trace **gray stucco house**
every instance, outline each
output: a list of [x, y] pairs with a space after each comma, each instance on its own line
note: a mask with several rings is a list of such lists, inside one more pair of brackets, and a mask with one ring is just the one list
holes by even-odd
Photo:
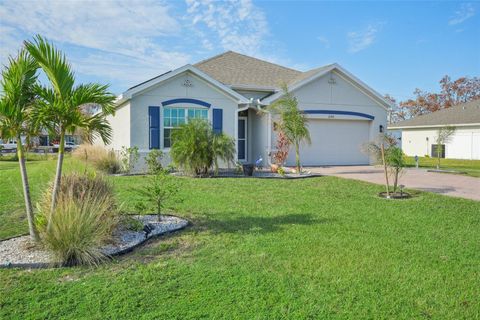
[[[211, 122], [214, 130], [223, 132], [235, 138], [237, 149], [237, 159], [241, 162], [253, 162], [262, 156], [264, 165], [268, 165], [270, 152], [275, 148], [276, 134], [274, 129], [275, 115], [259, 111], [281, 97], [281, 85], [285, 83], [298, 100], [300, 108], [308, 115], [312, 143], [301, 148], [302, 163], [306, 166], [331, 165], [349, 165], [368, 164], [371, 159], [360, 150], [362, 144], [375, 138], [378, 133], [386, 128], [389, 103], [378, 93], [338, 64], [333, 64], [303, 72], [237, 53], [229, 51], [208, 59], [170, 71], [130, 88], [118, 97], [116, 115], [108, 118], [113, 128], [113, 142], [108, 146], [118, 151], [123, 146], [137, 146], [143, 155], [156, 148], [161, 149], [168, 155], [171, 144], [170, 135], [178, 126], [193, 118], [203, 118]], [[286, 164], [291, 165], [294, 161], [293, 151]]]

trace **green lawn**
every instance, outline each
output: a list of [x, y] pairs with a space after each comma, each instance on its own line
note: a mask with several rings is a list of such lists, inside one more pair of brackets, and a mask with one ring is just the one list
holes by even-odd
[[[470, 176], [476, 177], [480, 177], [480, 160], [474, 160], [452, 159], [441, 159], [440, 165], [441, 169], [450, 170], [454, 170], [464, 172]], [[436, 169], [437, 162], [437, 158], [419, 157], [419, 167]], [[406, 157], [407, 165], [411, 167], [415, 167], [415, 162], [414, 157]]]
[[[167, 318], [186, 319], [212, 318], [247, 319], [479, 319], [480, 312], [480, 202], [419, 192], [410, 200], [392, 201], [376, 198], [376, 193], [383, 190], [382, 186], [332, 177], [320, 177], [295, 181], [248, 179], [201, 179], [179, 178], [182, 185], [181, 197], [185, 200], [174, 207], [177, 214], [192, 220], [192, 226], [181, 232], [152, 242], [134, 253], [97, 268], [86, 268], [35, 270], [0, 270], [0, 319], [163, 319]], [[5, 237], [24, 232], [26, 225], [20, 213], [22, 198], [16, 183], [19, 178], [14, 163], [0, 163], [0, 178], [2, 182], [0, 197], [0, 235]], [[125, 211], [134, 210], [135, 188], [145, 184], [146, 176], [112, 178]], [[29, 163], [35, 198], [53, 173], [54, 162], [37, 161]], [[82, 168], [81, 164], [68, 160], [68, 170]]]

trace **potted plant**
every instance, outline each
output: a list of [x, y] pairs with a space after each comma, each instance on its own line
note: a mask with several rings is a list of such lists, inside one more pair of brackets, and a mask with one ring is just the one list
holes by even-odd
[[254, 168], [254, 164], [248, 163], [242, 165], [243, 172], [245, 176], [253, 176]]

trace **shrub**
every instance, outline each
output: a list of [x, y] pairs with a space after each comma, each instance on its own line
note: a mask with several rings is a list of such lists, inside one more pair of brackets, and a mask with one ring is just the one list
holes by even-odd
[[280, 166], [284, 165], [289, 153], [290, 143], [285, 134], [280, 130], [278, 133], [276, 144], [276, 151], [273, 155], [273, 159], [276, 164]]
[[207, 121], [196, 119], [188, 122], [172, 132], [172, 145], [170, 154], [174, 163], [187, 172], [198, 176], [207, 174], [209, 169], [215, 164], [215, 170], [218, 170], [217, 158], [229, 162], [233, 160], [235, 152], [235, 144], [232, 138], [224, 134], [214, 134], [211, 126]]
[[156, 174], [160, 172], [163, 168], [161, 162], [162, 157], [163, 159], [163, 153], [161, 150], [155, 149], [151, 151], [150, 151], [147, 156], [145, 160], [147, 165], [147, 169], [149, 174]]
[[135, 166], [139, 158], [139, 154], [138, 147], [134, 146], [135, 147], [128, 147], [123, 146], [121, 152], [121, 156], [122, 168], [124, 172], [130, 173]]
[[101, 176], [90, 176], [75, 174], [63, 176], [57, 198], [57, 204], [54, 212], [50, 211], [52, 188], [53, 184], [49, 187], [38, 204], [38, 213], [36, 217], [36, 222], [40, 235], [40, 239], [44, 246], [53, 252], [59, 263], [66, 266], [79, 265], [96, 265], [106, 257], [100, 250], [101, 245], [112, 239], [112, 235], [119, 222], [112, 186]]

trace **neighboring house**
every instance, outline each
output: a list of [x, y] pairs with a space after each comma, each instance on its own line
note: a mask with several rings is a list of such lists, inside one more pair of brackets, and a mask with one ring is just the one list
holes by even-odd
[[392, 124], [388, 128], [389, 130], [401, 130], [402, 149], [405, 154], [409, 156], [422, 156], [426, 155], [436, 157], [436, 140], [438, 129], [442, 127], [451, 126], [456, 128], [455, 132], [450, 141], [443, 148], [445, 158], [464, 159], [480, 159], [480, 99], [474, 101], [416, 117], [411, 119]]
[[[308, 116], [312, 144], [303, 146], [300, 151], [302, 164], [306, 166], [327, 165], [347, 165], [368, 164], [371, 159], [361, 151], [362, 144], [373, 139], [386, 128], [388, 103], [382, 96], [336, 63], [305, 72], [299, 71], [229, 51], [193, 65], [187, 65], [144, 82], [129, 89], [118, 97], [116, 115], [108, 118], [113, 128], [113, 139], [110, 147], [118, 151], [123, 147], [137, 146], [143, 155], [156, 148], [162, 149], [166, 154], [166, 162], [171, 144], [171, 132], [192, 118], [208, 119], [216, 132], [223, 132], [235, 138], [237, 149], [237, 159], [241, 162], [252, 162], [261, 157], [265, 167], [276, 144], [275, 117], [264, 111], [266, 107], [282, 96], [281, 85], [286, 83], [299, 102], [299, 106]], [[294, 165], [294, 156], [292, 151], [287, 164]]]

